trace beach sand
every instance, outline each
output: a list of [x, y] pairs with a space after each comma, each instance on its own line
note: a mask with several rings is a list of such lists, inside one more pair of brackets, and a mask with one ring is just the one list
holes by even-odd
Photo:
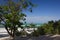
[[4, 40], [10, 37], [7, 36], [9, 36], [6, 30], [4, 29], [6, 28], [0, 28], [0, 40], [3, 40], [4, 38]]
[[[38, 37], [16, 37], [15, 40], [60, 40], [60, 35], [42, 35]], [[4, 28], [0, 28], [0, 40], [11, 40], [11, 39], [8, 34], [6, 30]]]
[[35, 37], [27, 37], [23, 38], [19, 37], [14, 40], [60, 40], [60, 35], [52, 35], [54, 36], [48, 35], [41, 35], [43, 36]]
[[7, 37], [4, 37], [0, 38], [0, 40], [9, 40], [11, 38]]
[[[60, 35], [52, 35], [54, 36], [46, 35], [41, 35], [43, 36], [35, 37], [16, 37], [15, 40], [60, 40]], [[0, 40], [11, 40], [9, 36], [4, 37], [0, 38]]]

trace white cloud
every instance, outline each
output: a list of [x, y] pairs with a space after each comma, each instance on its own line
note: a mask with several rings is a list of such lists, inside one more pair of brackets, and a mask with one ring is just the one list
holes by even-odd
[[59, 18], [58, 17], [48, 16], [33, 16], [31, 17], [26, 17], [26, 22], [31, 23], [42, 23], [47, 22], [51, 20], [59, 20]]

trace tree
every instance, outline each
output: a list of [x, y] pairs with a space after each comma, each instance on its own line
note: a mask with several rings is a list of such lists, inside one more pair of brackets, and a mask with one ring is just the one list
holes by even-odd
[[52, 34], [53, 32], [53, 27], [54, 21], [48, 21], [48, 23], [45, 23], [41, 26], [39, 27], [41, 28], [37, 28], [41, 31], [39, 31], [41, 35], [44, 34]]
[[60, 20], [56, 21], [55, 22], [53, 25], [53, 26], [55, 33], [60, 34]]
[[30, 27], [35, 28], [36, 26], [36, 25], [32, 23], [31, 22]]
[[60, 35], [60, 20], [58, 20], [58, 31]]
[[7, 3], [3, 5], [0, 6], [0, 22], [4, 25], [6, 30], [7, 30], [8, 34], [13, 37], [17, 35], [14, 33], [19, 32], [18, 30], [19, 26], [21, 29], [22, 26], [20, 25], [23, 25], [23, 22], [20, 21], [25, 21], [25, 17], [27, 16], [23, 13], [23, 10], [30, 10], [28, 11], [32, 12], [32, 7], [34, 6], [30, 1], [26, 0], [18, 0], [18, 2], [16, 2], [12, 0], [7, 0]]

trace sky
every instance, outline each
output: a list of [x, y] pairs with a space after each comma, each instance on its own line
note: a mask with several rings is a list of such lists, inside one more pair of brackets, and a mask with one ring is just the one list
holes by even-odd
[[[30, 0], [31, 2], [37, 5], [38, 6], [33, 8], [33, 12], [32, 13], [28, 11], [25, 11], [26, 16], [27, 14], [26, 21], [28, 23], [45, 23], [52, 20], [56, 21], [54, 20], [59, 20], [60, 18], [60, 0]], [[0, 3], [5, 3], [1, 0], [0, 0]]]
[[33, 8], [33, 12], [32, 13], [28, 12], [27, 13], [27, 19], [26, 17], [27, 20], [26, 21], [30, 23], [45, 23], [52, 20], [56, 21], [54, 20], [59, 20], [60, 18], [60, 0], [32, 0], [33, 3], [38, 4], [36, 5], [38, 6]]

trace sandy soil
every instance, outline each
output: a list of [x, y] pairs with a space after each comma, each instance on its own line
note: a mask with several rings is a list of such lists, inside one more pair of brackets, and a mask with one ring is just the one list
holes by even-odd
[[0, 40], [6, 40], [11, 38], [9, 37], [2, 37], [4, 38], [0, 38]]
[[[54, 36], [50, 35], [41, 35], [43, 36], [35, 37], [16, 37], [15, 40], [60, 40], [60, 35], [52, 35]], [[8, 34], [4, 28], [0, 28], [0, 40], [10, 40], [10, 38]], [[4, 30], [4, 31], [3, 32], [3, 30]]]
[[[16, 40], [60, 40], [60, 35], [52, 35], [54, 36], [50, 35], [41, 35], [43, 36], [35, 37], [18, 37], [14, 39]], [[0, 28], [0, 40], [10, 40], [10, 38], [5, 29], [4, 28]], [[3, 30], [4, 30], [4, 31], [3, 32]]]
[[[44, 36], [34, 37], [20, 37], [14, 39], [16, 40], [60, 40], [60, 35], [48, 36], [50, 35], [42, 35]], [[0, 40], [10, 40], [10, 37], [2, 37], [4, 38], [0, 38]]]

